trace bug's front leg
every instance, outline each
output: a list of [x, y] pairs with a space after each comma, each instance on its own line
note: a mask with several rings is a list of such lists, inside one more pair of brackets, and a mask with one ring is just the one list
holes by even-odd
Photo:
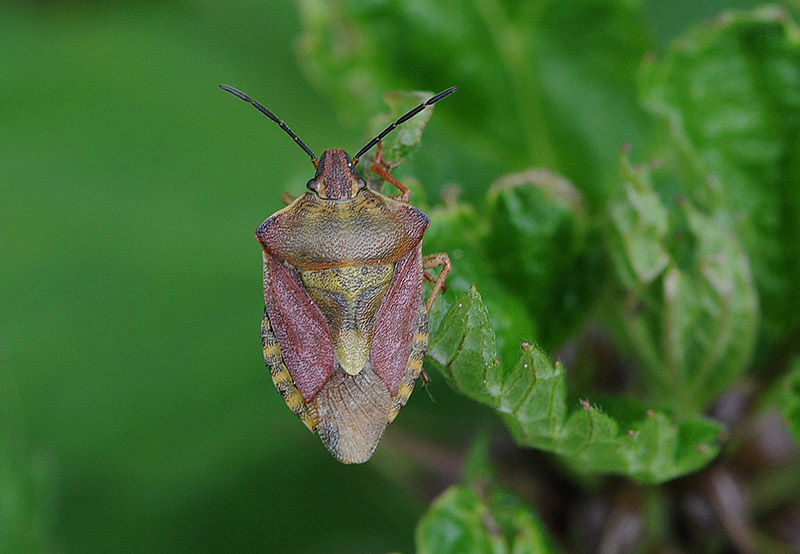
[[423, 265], [423, 269], [429, 269], [441, 267], [439, 274], [436, 278], [434, 284], [433, 289], [426, 303], [426, 309], [429, 313], [436, 297], [444, 285], [444, 282], [451, 269], [451, 264], [449, 257], [446, 253], [438, 253], [424, 256], [422, 261]]
[[385, 164], [382, 158], [383, 151], [382, 142], [378, 141], [378, 149], [372, 165], [371, 170], [379, 175], [383, 179], [387, 181], [397, 188], [401, 193], [391, 198], [393, 198], [403, 202], [408, 203], [410, 199], [410, 190], [397, 180], [390, 175], [391, 166]]

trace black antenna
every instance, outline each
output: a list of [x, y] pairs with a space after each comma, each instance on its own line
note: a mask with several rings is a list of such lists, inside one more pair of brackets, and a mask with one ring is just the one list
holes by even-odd
[[224, 84], [220, 84], [219, 87], [242, 100], [251, 104], [262, 113], [280, 126], [311, 158], [311, 160], [316, 168], [318, 161], [315, 155], [295, 133], [282, 121], [276, 117], [273, 113], [258, 102], [252, 99], [244, 93], [234, 88]]
[[448, 96], [458, 89], [454, 86], [436, 95], [409, 111], [385, 129], [378, 135], [367, 143], [352, 159], [354, 167], [356, 165], [360, 157], [372, 148], [382, 139], [391, 132], [398, 126], [416, 115], [424, 109], [429, 106]]

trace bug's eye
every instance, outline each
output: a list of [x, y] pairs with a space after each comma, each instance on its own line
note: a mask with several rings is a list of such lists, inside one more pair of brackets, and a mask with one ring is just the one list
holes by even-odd
[[366, 183], [364, 179], [360, 178], [358, 178], [357, 183], [357, 190], [360, 190], [366, 187]]
[[318, 192], [318, 184], [316, 180], [317, 179], [311, 179], [306, 184], [307, 188], [315, 192]]

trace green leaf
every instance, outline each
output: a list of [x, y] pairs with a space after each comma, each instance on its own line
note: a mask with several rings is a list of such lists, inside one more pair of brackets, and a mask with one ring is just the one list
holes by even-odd
[[704, 213], [685, 198], [679, 198], [669, 209], [654, 190], [648, 169], [634, 168], [622, 157], [623, 194], [612, 202], [607, 237], [608, 249], [614, 261], [619, 286], [624, 296], [624, 306], [620, 315], [623, 330], [640, 359], [643, 371], [652, 390], [666, 403], [687, 417], [701, 412], [706, 405], [743, 373], [751, 361], [759, 320], [758, 301], [748, 258], [728, 220], [716, 213]]
[[615, 231], [609, 234], [608, 240], [612, 247], [608, 249], [613, 259], [618, 278], [624, 287], [633, 289], [643, 284], [649, 284], [664, 272], [670, 261], [670, 257], [664, 245], [668, 229], [668, 213], [656, 193], [643, 179], [631, 174], [627, 160], [623, 160], [624, 166], [628, 171], [628, 177], [623, 184], [624, 198], [610, 205], [610, 215]]
[[[599, 289], [597, 282], [602, 279], [602, 261], [595, 244], [588, 246], [586, 236], [587, 218], [581, 195], [566, 179], [546, 170], [532, 170], [500, 178], [490, 189], [487, 209], [481, 215], [471, 206], [458, 200], [453, 189], [446, 191], [444, 203], [428, 211], [432, 221], [424, 240], [425, 252], [447, 251], [454, 266], [448, 280], [448, 288], [462, 292], [474, 283], [482, 291], [496, 336], [498, 352], [503, 359], [516, 359], [520, 342], [535, 336], [552, 348], [557, 348], [585, 314]], [[447, 294], [436, 309], [441, 313], [447, 304]]]
[[554, 348], [559, 346], [599, 289], [588, 282], [588, 275], [596, 282], [599, 271], [586, 267], [586, 236], [587, 218], [582, 195], [568, 180], [547, 170], [529, 170], [522, 173], [507, 175], [495, 182], [489, 191], [487, 212], [488, 230], [483, 243], [494, 274], [517, 298], [525, 300], [527, 307], [539, 330], [537, 336], [541, 342]]
[[[616, 473], [647, 484], [662, 482], [698, 469], [716, 456], [721, 428], [714, 422], [697, 417], [686, 416], [676, 423], [659, 411], [638, 407], [632, 410], [628, 401], [622, 428], [615, 418], [585, 400], [573, 410], [568, 408], [564, 369], [560, 363], [552, 364], [539, 346], [523, 343], [516, 365], [507, 365], [495, 359], [494, 340], [487, 313], [474, 286], [456, 299], [431, 338], [428, 355], [456, 390], [497, 410], [519, 444], [552, 452], [576, 470], [585, 473]], [[610, 398], [608, 406], [620, 410], [624, 402]]]
[[800, 222], [800, 162], [800, 31], [783, 7], [771, 6], [746, 13], [732, 12], [724, 14], [713, 24], [695, 28], [674, 43], [662, 61], [650, 60], [643, 69], [640, 89], [647, 108], [667, 121], [674, 140], [681, 149], [688, 176], [684, 191], [698, 207], [727, 219], [727, 227], [735, 228], [751, 258], [763, 308], [767, 334], [773, 340], [787, 329], [800, 325], [800, 312], [795, 308], [800, 300], [800, 266], [797, 262]]
[[452, 262], [452, 270], [447, 280], [448, 292], [440, 296], [433, 308], [431, 332], [435, 334], [435, 326], [452, 303], [450, 299], [469, 288], [473, 284], [483, 291], [497, 345], [497, 352], [503, 357], [512, 358], [517, 356], [519, 343], [527, 338], [538, 335], [537, 329], [526, 307], [504, 282], [495, 277], [492, 260], [483, 248], [484, 222], [472, 207], [448, 195], [444, 203], [427, 212], [431, 218], [431, 224], [424, 237], [424, 250], [426, 254], [439, 251], [447, 252]]
[[780, 388], [777, 398], [778, 407], [786, 423], [796, 442], [800, 445], [800, 358], [796, 358], [790, 370], [785, 376], [780, 383]]
[[[383, 178], [372, 169], [380, 146], [382, 150], [382, 160], [384, 167], [393, 168], [401, 164], [404, 160], [419, 143], [426, 125], [432, 117], [434, 106], [429, 106], [397, 128], [383, 139], [380, 144], [369, 151], [362, 157], [359, 166], [364, 173], [371, 189], [381, 190], [383, 185]], [[365, 141], [369, 141], [410, 110], [432, 97], [434, 93], [424, 92], [391, 91], [384, 94], [383, 98], [390, 111], [374, 116], [369, 124]]]
[[518, 443], [549, 450], [557, 451], [562, 437], [562, 429], [566, 412], [566, 386], [563, 371], [559, 364], [553, 366], [543, 351], [534, 345], [522, 343], [522, 353], [514, 366], [507, 367], [501, 364], [495, 364], [487, 382], [498, 402], [498, 409]]
[[438, 498], [420, 521], [416, 533], [417, 554], [456, 554], [483, 553], [504, 554], [508, 551], [496, 526], [492, 526], [488, 508], [471, 489], [461, 486], [453, 486]]
[[[584, 472], [589, 468], [598, 473], [621, 473], [619, 468], [626, 468], [624, 473], [643, 483], [656, 483], [697, 470], [705, 465], [716, 456], [721, 428], [711, 421], [699, 418], [673, 422], [665, 414], [649, 410], [642, 410], [638, 418], [623, 427], [609, 415], [584, 402], [580, 411], [573, 412], [566, 425], [565, 442], [560, 448], [573, 454], [564, 456], [564, 460], [574, 469]], [[608, 399], [603, 406], [614, 409], [615, 399]]]
[[350, 115], [379, 109], [378, 99], [385, 89], [427, 87], [439, 90], [455, 84], [460, 88], [447, 113], [457, 132], [433, 154], [440, 181], [475, 182], [476, 173], [488, 177], [502, 170], [527, 168], [532, 164], [554, 168], [580, 184], [593, 202], [603, 197], [603, 185], [611, 183], [616, 171], [611, 156], [620, 145], [641, 136], [644, 121], [635, 97], [635, 75], [642, 57], [652, 45], [639, 4], [628, 0], [579, 0], [568, 2], [508, 2], [485, 0], [473, 2], [413, 0], [363, 2], [352, 0], [299, 0], [304, 31], [299, 44], [302, 65], [312, 81]]
[[511, 554], [545, 554], [557, 552], [548, 537], [544, 526], [532, 510], [531, 510], [515, 496], [502, 488], [496, 486], [491, 489], [489, 501], [492, 513], [501, 527], [508, 546], [507, 551]]
[[416, 534], [418, 554], [448, 552], [490, 552], [502, 554], [546, 554], [556, 552], [548, 538], [544, 527], [532, 510], [515, 496], [498, 485], [490, 463], [488, 434], [482, 432], [474, 442], [465, 461], [463, 484], [451, 487], [436, 500], [418, 525]]
[[531, 510], [513, 495], [493, 485], [483, 498], [470, 487], [459, 485], [450, 488], [434, 501], [430, 509], [419, 522], [416, 533], [417, 554], [471, 554], [545, 554], [557, 552], [551, 546], [543, 526]]
[[486, 368], [492, 367], [496, 358], [494, 333], [489, 323], [488, 316], [481, 303], [475, 301], [478, 294], [474, 285], [454, 302], [429, 342], [427, 355], [438, 362], [439, 367], [453, 388], [482, 403], [493, 405], [496, 401], [486, 387]]

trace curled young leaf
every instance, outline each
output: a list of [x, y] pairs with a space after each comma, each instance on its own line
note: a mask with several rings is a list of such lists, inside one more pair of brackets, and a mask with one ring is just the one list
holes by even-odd
[[681, 198], [669, 209], [654, 190], [648, 169], [634, 167], [623, 157], [624, 194], [612, 202], [607, 244], [614, 259], [619, 285], [626, 299], [622, 315], [622, 328], [641, 361], [641, 367], [653, 391], [665, 402], [687, 416], [701, 412], [707, 404], [744, 372], [751, 360], [759, 323], [758, 301], [747, 254], [727, 220], [715, 213], [704, 213], [685, 198]]
[[539, 332], [536, 336], [541, 343], [553, 348], [559, 347], [600, 288], [595, 286], [602, 272], [587, 254], [586, 242], [587, 215], [582, 195], [567, 179], [548, 170], [531, 169], [524, 172], [506, 175], [494, 182], [487, 195], [487, 232], [483, 242], [493, 274], [524, 303], [536, 323]]
[[687, 179], [683, 191], [700, 209], [726, 220], [725, 225], [735, 229], [750, 257], [762, 304], [767, 339], [775, 340], [788, 329], [800, 326], [800, 314], [795, 308], [800, 300], [800, 266], [797, 262], [800, 224], [800, 165], [798, 161], [800, 126], [800, 31], [783, 7], [770, 6], [749, 12], [727, 12], [713, 24], [694, 28], [675, 42], [661, 60], [649, 59], [642, 71], [640, 88], [646, 108], [667, 120], [674, 142], [679, 146]]

